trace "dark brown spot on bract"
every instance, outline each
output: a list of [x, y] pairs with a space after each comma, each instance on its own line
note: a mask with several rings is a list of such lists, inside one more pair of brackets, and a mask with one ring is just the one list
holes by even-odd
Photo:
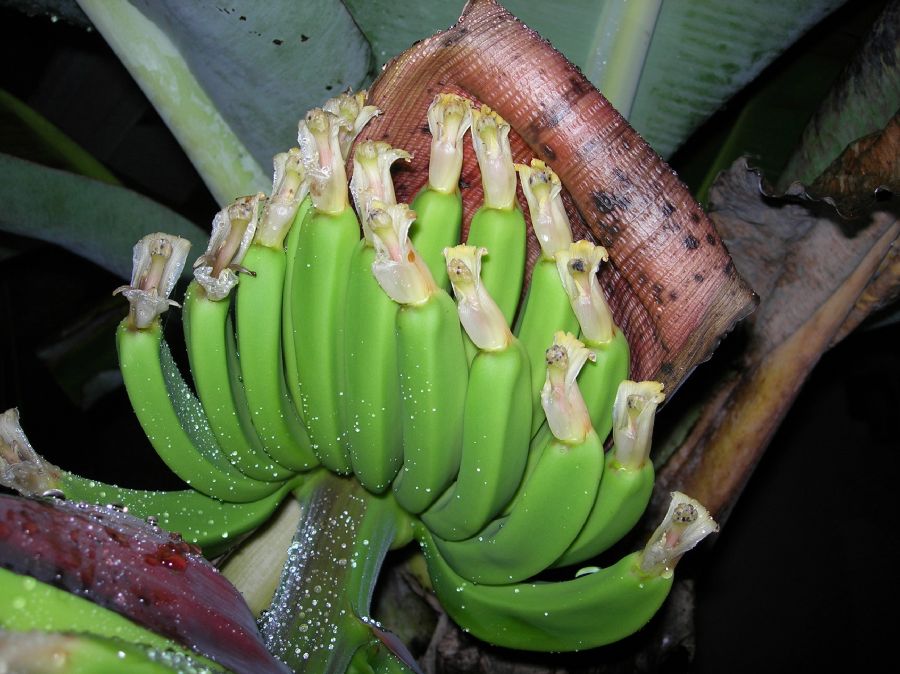
[[664, 217], [670, 217], [674, 213], [676, 209], [668, 200], [663, 200], [662, 208], [662, 212]]
[[542, 152], [547, 159], [551, 161], [556, 160], [557, 156], [554, 150], [548, 145], [544, 144], [542, 148]]
[[674, 367], [672, 363], [668, 362], [663, 362], [660, 366], [660, 372], [667, 377], [670, 377], [674, 372]]
[[608, 214], [617, 208], [621, 210], [627, 210], [630, 205], [630, 203], [627, 197], [600, 190], [595, 190], [592, 194], [592, 200], [599, 211], [604, 214]]
[[705, 238], [705, 239], [709, 245], [716, 245], [717, 243], [716, 238], [710, 233], [708, 233]]
[[700, 283], [702, 283], [705, 279], [705, 277], [700, 273], [695, 273], [693, 277], [695, 282]]
[[694, 250], [700, 247], [700, 241], [696, 237], [692, 235], [688, 235], [683, 242], [686, 249]]
[[690, 215], [691, 220], [695, 223], [701, 222], [700, 221], [700, 217], [696, 212], [692, 212]]
[[586, 79], [574, 76], [571, 76], [569, 80], [571, 87], [571, 93], [580, 98], [589, 92], [592, 91], [593, 87]]

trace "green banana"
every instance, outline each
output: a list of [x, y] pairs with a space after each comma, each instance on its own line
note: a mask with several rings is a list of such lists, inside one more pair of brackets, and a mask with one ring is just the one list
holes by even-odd
[[515, 164], [529, 209], [532, 226], [541, 247], [541, 255], [532, 268], [531, 280], [514, 331], [524, 346], [532, 363], [531, 380], [532, 404], [532, 434], [536, 433], [545, 418], [540, 401], [540, 393], [545, 379], [544, 354], [557, 331], [577, 333], [578, 324], [556, 266], [555, 256], [558, 251], [568, 249], [572, 242], [571, 227], [561, 199], [561, 184], [557, 175], [540, 160], [533, 159], [530, 166]]
[[200, 284], [192, 281], [185, 295], [183, 311], [183, 323], [189, 361], [194, 385], [219, 446], [229, 448], [234, 465], [246, 475], [259, 480], [275, 481], [287, 479], [292, 474], [290, 470], [274, 462], [266, 452], [250, 421], [249, 411], [245, 404], [245, 397], [236, 350], [228, 342], [234, 340], [230, 316], [230, 302], [226, 300], [213, 301]]
[[482, 176], [484, 203], [472, 217], [466, 242], [470, 245], [486, 248], [490, 252], [482, 267], [482, 281], [502, 312], [508, 323], [512, 325], [521, 294], [525, 268], [526, 244], [526, 225], [524, 216], [516, 204], [516, 175], [508, 139], [510, 127], [498, 114], [486, 106], [472, 110], [472, 139]]
[[[230, 317], [230, 293], [239, 282], [238, 271], [247, 274], [247, 269], [241, 266], [257, 232], [259, 205], [262, 194], [241, 198], [219, 212], [214, 219], [212, 235], [206, 253], [194, 263], [195, 282], [190, 285], [186, 294], [183, 316], [183, 325], [191, 370], [197, 392], [220, 446], [230, 448], [234, 463], [246, 474], [257, 479], [274, 480], [285, 479], [292, 474], [290, 467], [278, 464], [268, 454], [252, 422]], [[288, 154], [276, 156], [276, 178], [283, 174]], [[269, 435], [267, 444], [272, 445]]]
[[293, 304], [291, 290], [294, 286], [294, 272], [298, 249], [300, 232], [306, 220], [313, 209], [311, 197], [307, 196], [301, 203], [294, 221], [285, 239], [286, 259], [281, 324], [282, 322], [282, 348], [287, 386], [296, 411], [302, 421], [306, 423], [303, 408], [301, 389], [302, 385], [297, 368], [297, 358], [293, 333]]
[[144, 431], [156, 451], [173, 472], [198, 491], [217, 499], [240, 502], [255, 501], [278, 489], [279, 484], [250, 479], [232, 465], [216, 442], [200, 404], [183, 380], [165, 342], [161, 337], [161, 327], [158, 322], [143, 330], [132, 328], [129, 319], [124, 319], [116, 333], [120, 367], [131, 404]]
[[242, 502], [258, 500], [278, 489], [278, 484], [251, 479], [233, 466], [217, 444], [201, 405], [184, 381], [162, 336], [159, 313], [169, 307], [168, 295], [180, 274], [189, 243], [178, 237], [158, 233], [144, 237], [135, 247], [135, 265], [130, 286], [118, 289], [129, 300], [130, 312], [116, 331], [120, 368], [129, 398], [144, 432], [163, 461], [182, 479], [206, 495], [223, 500]]
[[400, 416], [400, 388], [395, 327], [398, 305], [384, 293], [371, 272], [376, 255], [374, 238], [369, 223], [374, 218], [391, 218], [383, 208], [396, 203], [390, 172], [391, 164], [401, 158], [408, 160], [410, 155], [383, 142], [365, 141], [356, 146], [350, 189], [363, 226], [364, 237], [354, 249], [350, 262], [346, 298], [344, 343], [341, 350], [345, 360], [343, 394], [340, 400], [341, 422], [354, 473], [362, 485], [373, 493], [381, 493], [389, 487], [402, 464], [402, 424]]
[[445, 250], [449, 277], [457, 300], [460, 319], [469, 336], [479, 349], [470, 368], [464, 409], [461, 465], [455, 482], [430, 509], [422, 514], [422, 520], [431, 531], [444, 540], [463, 540], [476, 534], [508, 503], [518, 488], [525, 468], [530, 437], [531, 402], [529, 393], [530, 371], [527, 353], [511, 332], [501, 312], [480, 281], [480, 263], [484, 250], [462, 245]]
[[267, 201], [254, 238], [244, 257], [244, 263], [250, 270], [238, 287], [235, 308], [238, 350], [241, 355], [244, 388], [253, 423], [268, 455], [285, 467], [299, 471], [307, 470], [318, 464], [308, 433], [292, 402], [286, 381], [282, 350], [282, 314], [286, 257], [283, 241], [309, 188], [298, 152], [276, 155], [272, 198]]
[[672, 576], [641, 573], [639, 552], [629, 555], [610, 567], [568, 581], [519, 583], [495, 586], [473, 584], [456, 574], [434, 546], [423, 544], [434, 589], [439, 601], [452, 620], [476, 637], [495, 645], [521, 650], [550, 652], [584, 650], [614, 642], [637, 631], [653, 617], [667, 596], [672, 585]]
[[346, 173], [339, 143], [340, 121], [335, 115], [316, 108], [309, 112], [299, 126], [298, 138], [305, 168], [310, 179], [314, 210], [301, 227], [295, 256], [293, 285], [285, 291], [291, 296], [292, 335], [303, 410], [313, 449], [323, 465], [335, 472], [346, 474], [352, 470], [349, 454], [344, 447], [339, 410], [340, 385], [344, 380], [342, 355], [344, 316], [343, 308], [348, 280], [347, 270], [353, 251], [360, 239], [359, 224], [348, 202]]
[[[298, 358], [294, 336], [294, 314], [295, 264], [300, 246], [300, 234], [307, 219], [314, 211], [312, 198], [308, 196], [302, 200], [286, 239], [286, 265], [284, 283], [285, 288], [282, 315], [283, 336], [282, 343], [288, 387], [295, 407], [302, 420], [306, 423], [301, 379], [298, 369]], [[336, 145], [340, 153], [341, 159], [346, 160], [353, 141], [365, 125], [379, 112], [377, 108], [365, 105], [366, 91], [361, 91], [354, 94], [347, 92], [326, 101], [322, 109], [336, 121], [337, 135]], [[298, 169], [305, 168], [302, 151], [291, 149], [288, 163]], [[317, 150], [312, 146], [307, 153], [313, 155], [307, 160], [314, 170], [314, 175], [319, 175]], [[302, 124], [300, 134], [304, 136], [308, 146], [309, 136], [304, 133]], [[297, 157], [301, 162], [300, 166], [296, 166]], [[318, 183], [323, 183], [320, 176]]]
[[440, 546], [424, 531], [419, 534], [434, 590], [442, 606], [456, 623], [475, 636], [498, 646], [533, 651], [570, 651], [588, 649], [608, 644], [630, 635], [646, 624], [659, 608], [670, 590], [675, 566], [682, 556], [719, 528], [701, 504], [675, 491], [667, 514], [642, 551], [630, 554], [605, 569], [590, 568], [581, 570], [574, 579], [565, 581], [516, 583], [501, 585], [482, 585], [471, 583], [459, 575], [442, 556]]
[[463, 207], [459, 184], [463, 155], [462, 140], [472, 121], [471, 105], [469, 100], [454, 94], [442, 93], [437, 95], [429, 107], [427, 116], [429, 129], [432, 135], [430, 154], [428, 183], [418, 193], [410, 206], [417, 216], [410, 231], [410, 237], [416, 249], [424, 260], [439, 287], [449, 289], [446, 267], [443, 256], [443, 249], [458, 244], [460, 237], [463, 214]]
[[307, 470], [318, 464], [307, 430], [292, 404], [285, 379], [281, 349], [282, 332], [280, 323], [285, 262], [285, 255], [283, 249], [252, 243], [243, 262], [254, 273], [242, 279], [237, 291], [235, 312], [238, 350], [240, 354], [244, 388], [253, 423], [267, 453], [280, 464], [297, 471]]
[[613, 448], [607, 455], [606, 466], [593, 508], [583, 528], [564, 555], [556, 561], [555, 566], [576, 564], [600, 554], [617, 542], [636, 525], [650, 500], [654, 479], [654, 469], [649, 457], [655, 410], [664, 398], [661, 383], [648, 381], [638, 383], [626, 380], [619, 385], [614, 407]]
[[608, 260], [607, 250], [584, 239], [572, 244], [568, 249], [557, 252], [556, 261], [558, 270], [573, 310], [581, 327], [581, 339], [592, 352], [594, 364], [588, 365], [582, 373], [579, 384], [590, 411], [593, 425], [598, 434], [605, 439], [612, 428], [612, 411], [617, 389], [620, 383], [628, 378], [630, 367], [630, 352], [627, 340], [621, 329], [616, 325], [599, 284], [597, 273], [601, 262]]
[[448, 541], [435, 537], [435, 545], [449, 565], [460, 575], [476, 583], [503, 584], [521, 581], [542, 571], [562, 555], [579, 533], [593, 506], [604, 465], [602, 442], [593, 430], [576, 382], [576, 376], [589, 355], [587, 349], [573, 336], [559, 333], [553, 347], [547, 350], [548, 371], [542, 399], [551, 433], [531, 474], [523, 484], [507, 515], [492, 522], [474, 537], [463, 541]]
[[245, 534], [259, 526], [271, 515], [288, 492], [298, 486], [303, 478], [297, 477], [283, 485], [278, 491], [257, 501], [242, 503], [223, 502], [191, 489], [175, 491], [148, 491], [124, 488], [76, 475], [52, 464], [35, 451], [20, 425], [18, 409], [13, 408], [0, 415], [0, 485], [28, 496], [51, 496], [123, 509], [138, 517], [146, 519], [169, 531], [180, 533], [186, 541], [201, 547], [205, 555], [214, 556], [231, 547]]
[[371, 218], [370, 223], [376, 247], [376, 257], [372, 270], [380, 286], [400, 306], [396, 319], [403, 441], [403, 466], [393, 486], [395, 496], [402, 507], [412, 513], [422, 512], [440, 496], [456, 476], [460, 464], [463, 412], [467, 382], [467, 364], [460, 325], [455, 304], [446, 292], [437, 287], [429, 270], [410, 242], [408, 232], [414, 216], [405, 204], [385, 207], [384, 211], [389, 217]]

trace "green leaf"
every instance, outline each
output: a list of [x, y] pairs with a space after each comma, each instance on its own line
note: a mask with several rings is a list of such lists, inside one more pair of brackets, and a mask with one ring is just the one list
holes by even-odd
[[135, 0], [111, 3], [103, 0], [79, 0], [82, 7], [124, 63], [178, 139], [219, 203], [224, 204], [239, 195], [270, 189], [271, 157], [296, 142], [296, 123], [304, 113], [345, 88], [360, 88], [371, 72], [370, 48], [339, 0], [269, 1], [264, 3], [237, 0], [224, 4], [208, 0], [188, 2]]
[[150, 232], [163, 231], [184, 237], [191, 241], [196, 252], [205, 250], [207, 233], [178, 214], [131, 190], [39, 165], [0, 153], [0, 200], [4, 205], [0, 218], [0, 230], [57, 244], [126, 279], [131, 277], [132, 249], [139, 238]]
[[811, 182], [853, 141], [860, 137], [881, 130], [900, 107], [900, 4], [894, 2], [888, 4], [876, 21], [864, 45], [845, 70], [841, 79], [831, 91], [814, 117], [804, 131], [801, 146], [785, 168], [780, 185], [784, 187], [793, 180]]
[[78, 173], [82, 175], [113, 184], [118, 184], [116, 177], [100, 162], [42, 115], [6, 91], [0, 89], [0, 149], [5, 152], [44, 164]]
[[842, 4], [844, 0], [763, 0], [756, 2], [741, 0], [692, 0], [663, 4], [634, 103], [631, 122], [663, 156], [668, 156], [691, 132], [735, 93], [751, 81], [770, 63], [809, 29]]
[[[818, 21], [842, 4], [843, 0], [756, 0], [688, 0], [661, 3], [656, 0], [563, 0], [553, 3], [538, 3], [527, 0], [505, 0], [504, 6], [544, 37], [585, 72], [586, 76], [627, 116], [632, 124], [663, 156], [668, 156], [694, 129]], [[357, 22], [371, 44], [380, 65], [416, 41], [454, 23], [462, 3], [425, 3], [415, 0], [345, 0]]]
[[[727, 170], [738, 157], [749, 156], [751, 164], [762, 172], [770, 182], [775, 182], [782, 173], [787, 180], [782, 189], [797, 176], [792, 169], [785, 170], [785, 165], [800, 142], [806, 125], [843, 71], [861, 75], [863, 68], [846, 67], [863, 44], [872, 42], [871, 36], [867, 37], [878, 15], [878, 2], [862, 7], [844, 7], [820, 24], [728, 104], [728, 108], [696, 132], [673, 161], [673, 165], [701, 202], [706, 202], [709, 189], [720, 172]], [[887, 87], [869, 87], [868, 91], [882, 91], [884, 95], [872, 98], [863, 87], [857, 87], [855, 99], [846, 93], [842, 97], [844, 104], [856, 108], [866, 108], [868, 115], [845, 116], [839, 128], [854, 128], [883, 108], [896, 109], [900, 102], [900, 90], [891, 95]], [[900, 87], [900, 71], [894, 64], [895, 88]], [[831, 145], [837, 155], [852, 138], [840, 145]], [[811, 136], [807, 130], [807, 141], [812, 148], [818, 147]], [[875, 40], [885, 46], [900, 49], [882, 40]], [[877, 129], [865, 128], [860, 135]], [[890, 117], [890, 111], [878, 128]]]

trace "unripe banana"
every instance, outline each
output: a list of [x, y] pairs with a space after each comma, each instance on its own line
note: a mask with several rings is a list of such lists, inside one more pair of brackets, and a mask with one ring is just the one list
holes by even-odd
[[482, 266], [482, 281], [502, 312], [508, 324], [512, 324], [520, 298], [524, 276], [526, 247], [526, 226], [523, 214], [518, 208], [515, 195], [516, 181], [508, 137], [510, 126], [496, 113], [486, 106], [473, 110], [472, 139], [481, 172], [484, 191], [484, 205], [473, 215], [467, 238], [467, 244], [491, 251]]
[[258, 500], [278, 489], [278, 484], [255, 480], [246, 476], [231, 464], [216, 442], [201, 405], [184, 381], [162, 337], [159, 314], [167, 309], [171, 302], [168, 298], [183, 267], [190, 243], [178, 237], [158, 233], [145, 236], [135, 247], [131, 286], [117, 289], [130, 301], [130, 313], [119, 326], [117, 340], [120, 368], [129, 398], [144, 432], [163, 461], [182, 479], [204, 494], [224, 500], [242, 502]]
[[[240, 365], [228, 343], [233, 340], [229, 299], [211, 300], [202, 286], [193, 281], [186, 291], [183, 310], [183, 328], [194, 386], [218, 443], [222, 448], [227, 448], [234, 465], [245, 474], [255, 479], [270, 481], [284, 480], [292, 475], [292, 471], [274, 462], [265, 451], [250, 420], [249, 411], [243, 404], [238, 408], [238, 400], [244, 403], [243, 384], [240, 378]], [[232, 387], [242, 389], [236, 397]], [[237, 376], [233, 376], [235, 367]]]
[[301, 390], [302, 385], [297, 368], [297, 358], [293, 331], [294, 321], [293, 316], [294, 304], [291, 290], [294, 286], [294, 272], [301, 229], [313, 210], [311, 197], [307, 196], [301, 203], [298, 212], [285, 240], [286, 258], [282, 312], [282, 350], [285, 368], [286, 383], [295, 409], [301, 420], [306, 423], [304, 414]]
[[581, 339], [592, 352], [594, 364], [587, 366], [580, 376], [579, 384], [589, 409], [594, 427], [600, 437], [606, 439], [612, 427], [612, 410], [618, 385], [629, 377], [630, 356], [629, 345], [622, 330], [615, 324], [597, 277], [600, 263], [608, 259], [607, 251], [601, 246], [597, 246], [585, 240], [573, 243], [568, 250], [559, 251], [556, 255], [557, 266], [572, 307], [581, 327]]
[[389, 487], [402, 463], [402, 425], [400, 413], [400, 382], [397, 361], [397, 340], [395, 328], [398, 305], [381, 289], [372, 272], [376, 254], [374, 238], [369, 224], [372, 218], [390, 218], [384, 208], [396, 203], [389, 169], [396, 159], [409, 159], [409, 154], [382, 142], [365, 141], [357, 145], [354, 156], [354, 170], [350, 187], [363, 226], [364, 238], [357, 244], [350, 261], [344, 324], [345, 328], [342, 352], [345, 359], [345, 379], [340, 407], [342, 424], [354, 474], [365, 488], [374, 493], [381, 493]]
[[600, 554], [616, 543], [635, 526], [646, 508], [652, 493], [654, 478], [653, 465], [649, 458], [653, 425], [656, 408], [664, 398], [661, 384], [649, 381], [639, 383], [626, 380], [619, 385], [614, 407], [613, 447], [606, 457], [606, 467], [599, 487], [595, 504], [583, 528], [564, 555], [556, 562], [555, 567], [576, 564]]
[[483, 251], [466, 245], [445, 249], [449, 276], [458, 304], [460, 319], [473, 343], [480, 348], [470, 367], [464, 414], [461, 466], [455, 482], [428, 511], [422, 514], [422, 520], [431, 531], [444, 540], [461, 540], [475, 535], [508, 503], [519, 486], [528, 454], [531, 407], [529, 391], [530, 371], [527, 355], [518, 340], [512, 335], [502, 314], [480, 281], [480, 262]]
[[360, 236], [359, 223], [348, 201], [346, 175], [340, 140], [342, 125], [339, 117], [317, 108], [309, 112], [299, 126], [298, 141], [310, 184], [314, 210], [300, 229], [295, 256], [292, 286], [286, 290], [290, 295], [293, 339], [303, 412], [313, 449], [322, 464], [334, 472], [345, 474], [352, 471], [349, 455], [342, 444], [339, 407], [340, 386], [343, 381], [344, 306], [348, 277], [347, 268]]
[[458, 186], [463, 158], [463, 138], [472, 121], [471, 105], [468, 100], [454, 94], [442, 93], [437, 95], [428, 110], [428, 123], [432, 138], [430, 154], [428, 183], [415, 197], [411, 206], [417, 217], [411, 228], [410, 237], [416, 249], [424, 260], [439, 287], [449, 289], [447, 273], [442, 252], [444, 248], [454, 246], [459, 242], [463, 215], [462, 198]]
[[532, 434], [536, 433], [545, 418], [539, 397], [545, 379], [544, 353], [552, 343], [554, 334], [558, 331], [577, 333], [579, 326], [557, 268], [555, 260], [556, 253], [569, 247], [572, 241], [570, 224], [561, 200], [561, 184], [556, 174], [539, 160], [533, 159], [530, 166], [517, 164], [516, 168], [529, 208], [532, 225], [541, 247], [541, 255], [533, 266], [530, 284], [514, 331], [527, 351], [531, 363], [532, 419]]
[[[489, 584], [515, 583], [530, 577], [549, 567], [570, 545], [581, 529], [593, 506], [604, 465], [602, 442], [593, 430], [576, 382], [577, 374], [588, 357], [588, 350], [571, 335], [558, 335], [556, 342], [547, 352], [548, 372], [542, 398], [552, 434], [537, 463], [505, 517], [493, 521], [475, 537], [463, 541], [451, 542], [435, 537], [435, 544], [441, 555], [458, 574], [476, 583]], [[537, 537], [539, 545], [532, 544]]]
[[[672, 585], [674, 568], [681, 556], [718, 527], [700, 503], [676, 492], [664, 521], [656, 531], [643, 551], [628, 555], [615, 564], [604, 569], [584, 569], [572, 580], [552, 582], [533, 582], [492, 586], [474, 584], [457, 574], [426, 533], [422, 533], [422, 544], [434, 590], [442, 606], [456, 623], [475, 636], [498, 646], [531, 651], [570, 651], [588, 649], [617, 641], [635, 632], [648, 622], [663, 603]], [[523, 555], [531, 548], [523, 548]]]
[[255, 501], [277, 490], [279, 483], [253, 480], [242, 473], [229, 462], [226, 454], [217, 444], [201, 405], [182, 378], [165, 342], [161, 338], [161, 328], [158, 322], [143, 330], [132, 328], [127, 318], [118, 328], [117, 341], [120, 368], [131, 404], [144, 431], [155, 450], [172, 471], [188, 484], [206, 495], [222, 500], [240, 502]]
[[468, 367], [456, 307], [447, 293], [436, 286], [430, 272], [410, 242], [408, 234], [414, 215], [406, 205], [387, 206], [385, 212], [390, 217], [371, 220], [377, 254], [372, 270], [379, 284], [392, 299], [400, 304], [396, 322], [403, 430], [403, 466], [393, 486], [396, 499], [407, 512], [418, 513], [429, 507], [455, 478], [459, 468]]
[[[257, 346], [266, 349], [279, 342], [270, 328], [261, 336], [244, 336], [245, 355], [249, 371], [243, 372], [233, 343], [234, 335], [229, 315], [231, 291], [239, 284], [238, 272], [245, 272], [244, 297], [244, 325], [254, 317], [267, 326], [271, 321], [271, 315], [280, 309], [272, 305], [280, 291], [280, 282], [274, 298], [266, 296], [257, 304], [252, 297], [279, 271], [266, 269], [262, 283], [256, 282], [255, 273], [242, 266], [256, 236], [262, 194], [238, 199], [216, 215], [208, 249], [194, 264], [195, 282], [189, 287], [183, 321], [189, 357], [197, 391], [221, 446], [230, 448], [240, 466], [249, 466], [244, 472], [254, 470], [271, 480], [273, 475], [283, 479], [306, 466], [296, 459], [295, 440], [279, 421], [269, 422], [280, 408], [272, 400], [260, 399], [259, 390], [277, 376], [281, 368], [272, 361], [281, 361], [277, 351], [267, 352], [261, 359]], [[267, 205], [264, 238], [278, 241], [280, 221], [292, 219], [292, 210], [283, 203], [282, 194], [276, 189], [272, 204]], [[302, 184], [302, 177], [288, 166], [288, 153], [276, 156], [276, 188], [279, 180], [290, 183], [289, 193], [296, 184]], [[248, 380], [255, 390], [248, 401], [244, 383]], [[277, 463], [276, 455], [283, 457], [284, 463]]]
[[318, 463], [307, 431], [292, 404], [285, 379], [281, 350], [281, 315], [285, 257], [283, 250], [271, 248], [254, 243], [249, 247], [244, 263], [254, 273], [242, 279], [237, 291], [235, 312], [238, 350], [240, 354], [244, 388], [253, 423], [267, 453], [280, 464], [297, 471], [309, 470]]

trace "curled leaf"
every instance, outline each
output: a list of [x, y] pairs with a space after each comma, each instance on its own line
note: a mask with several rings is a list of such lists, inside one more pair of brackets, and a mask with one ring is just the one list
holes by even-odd
[[[661, 381], [671, 393], [699, 362], [706, 360], [724, 333], [754, 308], [756, 298], [738, 274], [715, 228], [685, 187], [663, 161], [577, 69], [541, 37], [492, 0], [470, 0], [456, 26], [420, 42], [390, 62], [370, 89], [369, 102], [385, 112], [364, 130], [362, 136], [386, 141], [408, 150], [414, 157], [408, 169], [394, 177], [398, 201], [408, 200], [427, 182], [427, 161], [431, 138], [423, 121], [436, 94], [452, 92], [494, 109], [512, 127], [509, 137], [513, 159], [523, 165], [538, 157], [559, 175], [575, 240], [589, 235], [609, 250], [610, 263], [600, 277], [617, 322], [625, 332], [632, 347], [632, 377]], [[467, 220], [481, 202], [481, 182], [473, 153], [466, 147], [461, 182]], [[536, 239], [529, 241], [531, 263], [540, 253]]]

